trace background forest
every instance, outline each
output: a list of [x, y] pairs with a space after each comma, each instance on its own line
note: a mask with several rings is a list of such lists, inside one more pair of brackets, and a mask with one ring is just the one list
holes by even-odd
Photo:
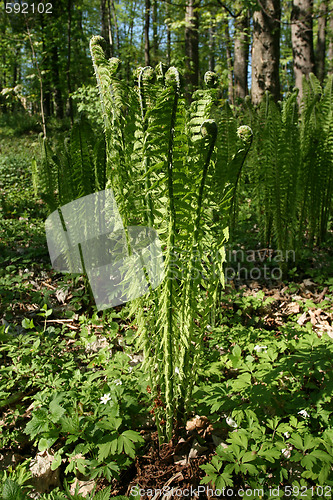
[[42, 105], [46, 121], [54, 116], [60, 119], [66, 116], [73, 119], [76, 109], [75, 103], [79, 95], [89, 95], [95, 88], [89, 50], [89, 40], [92, 35], [101, 34], [106, 42], [107, 57], [117, 57], [124, 61], [123, 74], [128, 81], [132, 78], [132, 70], [138, 66], [154, 66], [160, 61], [166, 64], [184, 67], [186, 81], [191, 90], [197, 88], [207, 70], [216, 71], [221, 78], [223, 95], [232, 105], [247, 96], [251, 87], [251, 100], [257, 105], [267, 89], [277, 102], [296, 86], [302, 95], [302, 76], [314, 73], [321, 83], [333, 71], [333, 21], [331, 1], [296, 0], [292, 2], [272, 0], [222, 2], [218, 0], [207, 1], [167, 1], [141, 0], [118, 2], [113, 0], [89, 1], [57, 0], [34, 14], [30, 6], [25, 15], [18, 11], [18, 4], [3, 2], [0, 14], [0, 87], [2, 112], [17, 110], [22, 107], [30, 113], [39, 112]]

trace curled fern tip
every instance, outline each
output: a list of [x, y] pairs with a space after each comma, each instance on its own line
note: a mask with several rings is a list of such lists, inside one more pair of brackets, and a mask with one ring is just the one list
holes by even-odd
[[237, 131], [237, 135], [244, 143], [248, 143], [251, 139], [252, 140], [253, 133], [251, 128], [250, 127], [246, 125], [241, 125], [243, 126], [238, 127]]
[[207, 87], [210, 88], [215, 88], [218, 86], [219, 82], [218, 75], [215, 73], [211, 71], [207, 71], [204, 76], [204, 81]]
[[215, 121], [211, 119], [208, 119], [204, 121], [201, 126], [201, 133], [203, 137], [212, 136], [210, 137], [216, 138], [217, 134], [217, 125]]

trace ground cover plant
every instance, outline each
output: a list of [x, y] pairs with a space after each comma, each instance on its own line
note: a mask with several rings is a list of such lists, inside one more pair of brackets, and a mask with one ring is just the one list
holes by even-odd
[[[96, 70], [108, 92], [110, 82], [114, 89], [113, 99], [106, 108], [106, 124], [116, 135], [106, 135], [106, 154], [102, 140], [95, 147], [94, 131], [83, 121], [72, 129], [69, 141], [58, 140], [58, 147], [42, 139], [41, 156], [37, 139], [23, 137], [16, 149], [3, 138], [1, 228], [1, 342], [0, 346], [1, 472], [2, 498], [29, 498], [38, 487], [33, 461], [50, 455], [54, 477], [40, 497], [44, 499], [82, 498], [82, 488], [93, 479], [91, 498], [140, 498], [139, 489], [201, 487], [200, 498], [213, 498], [206, 489], [232, 488], [234, 498], [240, 498], [242, 489], [248, 498], [272, 497], [307, 498], [330, 498], [333, 486], [332, 467], [332, 281], [329, 275], [332, 264], [331, 247], [316, 249], [290, 272], [296, 282], [230, 280], [224, 292], [220, 286], [221, 268], [214, 264], [214, 236], [221, 245], [220, 263], [223, 259], [222, 244], [227, 237], [226, 226], [239, 210], [238, 230], [243, 233], [238, 245], [257, 245], [258, 234], [246, 206], [235, 207], [236, 199], [242, 200], [249, 194], [244, 187], [235, 195], [235, 186], [242, 186], [239, 172], [249, 143], [237, 137], [237, 122], [228, 106], [216, 110], [214, 88], [198, 92], [185, 118], [185, 103], [179, 94], [178, 71], [169, 71], [172, 86], [155, 86], [151, 69], [140, 69], [132, 96], [117, 75], [118, 62], [106, 63], [97, 38], [94, 46]], [[84, 277], [58, 274], [49, 265], [43, 225], [47, 213], [74, 198], [108, 186], [112, 184], [127, 223], [160, 223], [164, 252], [178, 256], [169, 268], [178, 277], [170, 292], [170, 280], [165, 282], [159, 296], [150, 294], [125, 307], [97, 313]], [[162, 169], [164, 160], [174, 173], [174, 211], [170, 202], [169, 178]], [[178, 354], [176, 347], [180, 335], [183, 342], [193, 346], [195, 365], [191, 365], [184, 348]], [[183, 282], [182, 254], [188, 249], [190, 257]], [[144, 197], [131, 196], [131, 182]], [[189, 411], [186, 419], [176, 411], [182, 407]], [[177, 422], [177, 434], [170, 434], [170, 424]], [[33, 160], [34, 187], [29, 172], [32, 155]], [[125, 105], [128, 99], [133, 107], [133, 116]], [[173, 117], [175, 127], [163, 128]], [[168, 324], [170, 306], [176, 313]], [[161, 66], [156, 77], [167, 76]], [[88, 160], [90, 183], [85, 181]], [[200, 242], [202, 261], [195, 250]], [[167, 426], [170, 407], [175, 410]], [[156, 369], [157, 362], [163, 366], [162, 372]], [[172, 392], [167, 386], [171, 374]], [[171, 373], [168, 363], [173, 352]], [[33, 188], [41, 197], [33, 198]], [[175, 99], [179, 106], [173, 115]], [[179, 395], [170, 402], [171, 393]], [[113, 179], [112, 164], [117, 166]], [[153, 201], [161, 200], [157, 209]]]

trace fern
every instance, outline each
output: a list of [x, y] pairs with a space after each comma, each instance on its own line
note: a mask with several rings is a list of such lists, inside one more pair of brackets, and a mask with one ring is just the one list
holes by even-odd
[[[145, 363], [152, 395], [152, 409], [155, 415], [160, 440], [169, 440], [174, 430], [183, 423], [190, 405], [192, 389], [195, 382], [195, 367], [200, 361], [203, 333], [202, 325], [216, 305], [218, 291], [223, 283], [223, 246], [227, 238], [230, 214], [235, 208], [236, 190], [243, 164], [251, 143], [251, 136], [237, 138], [236, 123], [229, 107], [220, 108], [217, 76], [211, 72], [205, 75], [206, 89], [194, 94], [192, 105], [188, 106], [182, 94], [180, 74], [176, 68], [167, 69], [160, 64], [155, 68], [139, 68], [136, 73], [136, 85], [130, 86], [120, 78], [120, 61], [116, 59], [105, 60], [101, 37], [92, 37], [90, 47], [102, 105], [105, 139], [98, 142], [88, 123], [83, 119], [73, 127], [70, 138], [63, 149], [55, 154], [45, 146], [42, 167], [36, 183], [40, 181], [51, 211], [58, 208], [61, 219], [61, 206], [94, 192], [112, 187], [127, 235], [129, 249], [134, 226], [145, 225], [157, 231], [162, 245], [164, 257], [164, 280], [156, 289], [132, 302], [129, 315], [134, 315], [138, 328], [138, 346], [144, 351]], [[80, 217], [84, 216], [84, 206], [79, 209]]]
[[[246, 115], [254, 131], [255, 140], [249, 159], [247, 170], [252, 186], [254, 196], [252, 202], [256, 206], [262, 244], [276, 246], [280, 253], [280, 258], [286, 255], [287, 250], [300, 251], [306, 241], [310, 244], [323, 241], [326, 236], [331, 211], [332, 185], [332, 77], [329, 78], [324, 89], [312, 74], [308, 81], [304, 79], [304, 91], [300, 111], [297, 107], [297, 94], [293, 93], [288, 95], [281, 104], [276, 105], [267, 93], [256, 113], [253, 106], [246, 102]], [[282, 268], [286, 270], [286, 263], [282, 262]]]

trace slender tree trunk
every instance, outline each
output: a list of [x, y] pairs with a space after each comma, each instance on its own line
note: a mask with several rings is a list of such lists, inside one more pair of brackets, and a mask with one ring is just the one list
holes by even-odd
[[[45, 116], [48, 117], [51, 115], [51, 97], [50, 82], [49, 71], [45, 71], [44, 75], [43, 86], [43, 105]], [[45, 69], [50, 69], [50, 55], [47, 49], [46, 40], [47, 37], [45, 35], [47, 30], [45, 29], [44, 20], [44, 15], [40, 15], [39, 17], [41, 25], [42, 48], [42, 52], [47, 55], [45, 55], [45, 60], [43, 61], [43, 65]], [[34, 65], [34, 58], [33, 63]]]
[[68, 14], [67, 25], [67, 63], [66, 72], [67, 80], [68, 102], [68, 110], [72, 125], [73, 123], [73, 106], [71, 94], [72, 93], [71, 76], [71, 35], [72, 13], [72, 0], [68, 0], [67, 9], [68, 9], [67, 16]]
[[[169, 22], [167, 24], [167, 65], [170, 66], [171, 64], [171, 32]], [[166, 9], [166, 16], [169, 21], [170, 18], [170, 6], [172, 2], [172, 0], [169, 1], [171, 2], [167, 2]]]
[[215, 67], [215, 38], [214, 27], [212, 23], [211, 22], [209, 29], [209, 71], [214, 71]]
[[149, 66], [150, 64], [150, 42], [149, 37], [150, 17], [150, 13], [151, 5], [150, 0], [145, 0], [145, 14], [144, 35], [144, 41], [145, 61], [145, 66]]
[[292, 38], [293, 60], [295, 80], [295, 85], [299, 90], [298, 100], [301, 101], [302, 97], [302, 81], [304, 74], [307, 78], [311, 72], [314, 72], [315, 68], [313, 42], [313, 0], [294, 0], [291, 15], [291, 30]]
[[318, 23], [317, 44], [315, 57], [316, 61], [316, 74], [321, 83], [324, 81], [325, 75], [325, 70], [326, 48], [326, 32], [328, 12], [328, 4], [327, 0], [321, 2], [320, 6], [320, 10], [319, 14]]
[[59, 60], [58, 47], [54, 44], [51, 51], [52, 55], [51, 62], [51, 67], [53, 80], [54, 90], [55, 114], [58, 119], [62, 119], [64, 115], [64, 109], [63, 98], [61, 88], [59, 68]]
[[261, 10], [255, 11], [253, 17], [253, 33], [252, 56], [252, 84], [251, 93], [253, 103], [258, 104], [267, 90], [270, 92], [276, 101], [280, 99], [279, 63], [280, 61], [280, 22], [281, 13], [280, 0], [260, 0]]
[[155, 66], [158, 62], [158, 15], [157, 4], [157, 0], [153, 0], [152, 16], [153, 30], [153, 56], [154, 64]]
[[[3, 114], [7, 112], [7, 108], [5, 96], [2, 95], [1, 92], [6, 86], [6, 77], [5, 73], [6, 63], [6, 53], [5, 48], [0, 46], [1, 52], [2, 66], [2, 70], [0, 73], [0, 110]], [[6, 40], [7, 22], [9, 21], [8, 16], [4, 15], [1, 20], [2, 21], [0, 25], [1, 27], [1, 36], [2, 40]], [[5, 6], [3, 8], [5, 11]]]
[[108, 32], [108, 37], [110, 48], [110, 57], [113, 57], [114, 53], [114, 44], [112, 31], [111, 14], [111, 7], [110, 0], [108, 0], [107, 5], [107, 12]]
[[229, 29], [228, 20], [227, 20], [225, 25], [226, 47], [227, 62], [228, 74], [228, 98], [230, 103], [233, 104], [234, 100], [234, 96], [233, 75], [233, 65], [231, 49], [231, 41]]
[[115, 1], [111, 0], [111, 10], [113, 22], [113, 24], [115, 35], [115, 43], [117, 50], [117, 55], [119, 55], [120, 49], [119, 35], [118, 24], [114, 2]]
[[27, 19], [25, 19], [26, 23], [26, 27], [30, 45], [32, 54], [32, 60], [34, 65], [35, 65], [39, 82], [40, 86], [40, 107], [42, 124], [42, 128], [44, 137], [46, 137], [46, 125], [44, 109], [43, 83], [42, 75], [40, 69], [37, 57], [34, 48], [31, 36], [30, 30], [28, 24]]
[[328, 58], [328, 73], [329, 75], [333, 74], [333, 13], [331, 12], [330, 11], [329, 26], [329, 39]]
[[234, 71], [235, 93], [235, 97], [243, 100], [248, 93], [248, 71], [249, 49], [249, 14], [247, 10], [243, 15], [236, 19], [235, 24], [234, 60]]
[[187, 0], [186, 4], [185, 19], [185, 56], [186, 78], [188, 83], [192, 89], [198, 87], [199, 75], [199, 32], [198, 34], [199, 23], [198, 12], [196, 8], [199, 5], [193, 0]]
[[107, 0], [101, 0], [100, 4], [101, 26], [101, 35], [104, 39], [106, 43], [106, 50], [105, 50], [107, 58], [110, 58], [111, 56], [112, 49], [111, 48], [112, 42], [112, 38], [110, 41], [110, 17], [108, 11], [108, 5]]

